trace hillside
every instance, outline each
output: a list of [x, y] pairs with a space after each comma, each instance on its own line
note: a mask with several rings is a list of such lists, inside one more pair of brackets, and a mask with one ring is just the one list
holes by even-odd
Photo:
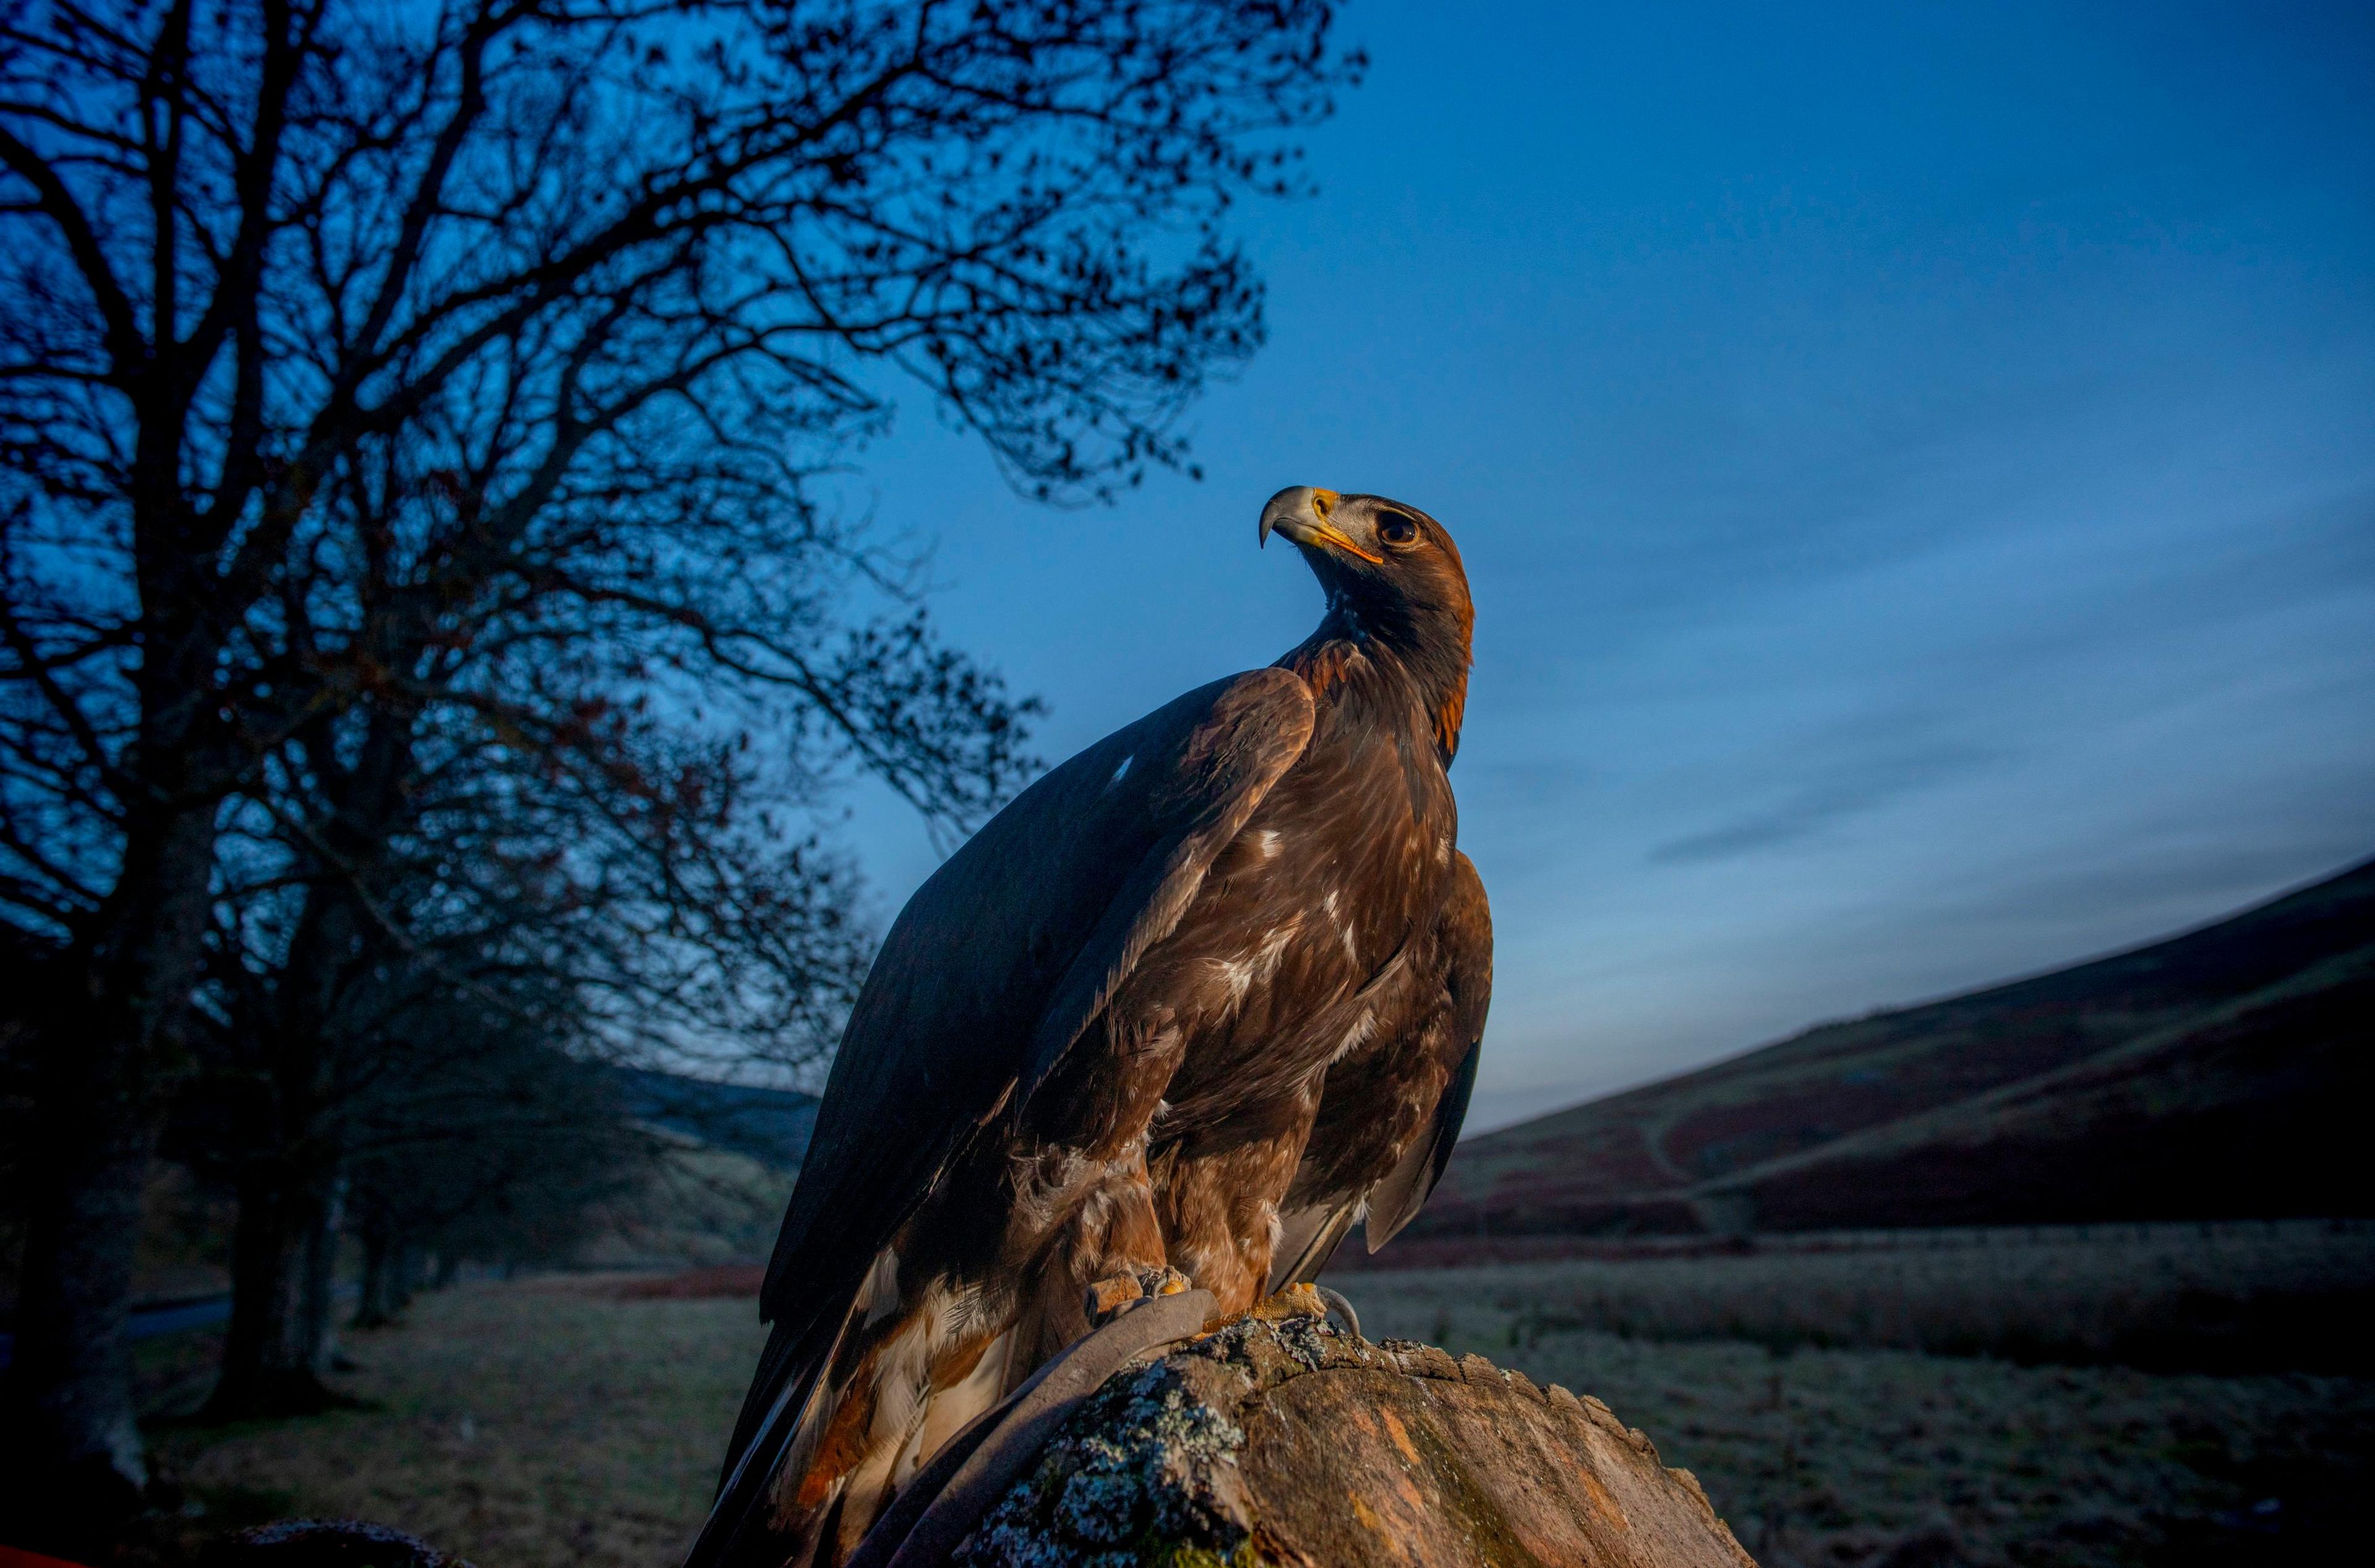
[[629, 1110], [634, 1117], [703, 1144], [747, 1157], [780, 1172], [796, 1172], [809, 1145], [820, 1103], [818, 1097], [797, 1091], [734, 1084], [650, 1069], [620, 1068], [619, 1079]]
[[1413, 1236], [1676, 1234], [1913, 1225], [2076, 1222], [2109, 1220], [2375, 1213], [2375, 1168], [2359, 1151], [2375, 1077], [2375, 861], [2216, 923], [2134, 950], [1945, 1000], [1826, 1025], [1712, 1067], [1463, 1142]]

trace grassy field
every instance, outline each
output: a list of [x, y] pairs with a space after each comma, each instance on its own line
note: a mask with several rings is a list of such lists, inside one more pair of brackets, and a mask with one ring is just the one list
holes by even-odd
[[1551, 1272], [1554, 1290], [1577, 1284], [1542, 1267], [1359, 1276], [1342, 1282], [1371, 1337], [1423, 1338], [1598, 1397], [1656, 1441], [1666, 1462], [1693, 1469], [1744, 1545], [1765, 1564], [2015, 1565], [2303, 1562], [2308, 1543], [2336, 1536], [2375, 1485], [2375, 1380], [2294, 1373], [2238, 1376], [2155, 1373], [2121, 1366], [2022, 1366], [2001, 1360], [1871, 1349], [1773, 1349], [1733, 1338], [1661, 1341], [1568, 1326], [1529, 1304], [1519, 1277]]
[[[296, 1421], [215, 1430], [163, 1425], [157, 1435], [160, 1468], [202, 1504], [240, 1521], [259, 1514], [354, 1516], [398, 1526], [488, 1568], [555, 1568], [565, 1563], [661, 1568], [681, 1555], [711, 1491], [729, 1426], [764, 1337], [750, 1300], [618, 1300], [598, 1282], [573, 1279], [467, 1284], [419, 1300], [403, 1327], [347, 1336], [343, 1347], [358, 1369], [337, 1382], [369, 1407]], [[203, 1393], [203, 1375], [176, 1375], [174, 1351], [160, 1349], [150, 1360], [160, 1406], [185, 1408]]]
[[[1424, 1338], [1600, 1397], [1657, 1441], [1668, 1463], [1692, 1468], [1748, 1548], [1771, 1567], [2286, 1562], [2319, 1560], [2315, 1545], [2375, 1492], [2375, 1380], [2329, 1375], [2156, 1373], [2116, 1365], [2026, 1367], [2003, 1359], [1707, 1338], [1660, 1342], [1645, 1326], [1716, 1333], [1724, 1303], [1783, 1297], [1873, 1307], [1873, 1323], [1928, 1320], [1904, 1302], [2087, 1300], [2076, 1283], [2054, 1297], [2053, 1279], [2092, 1279], [2096, 1297], [2135, 1298], [2120, 1281], [2137, 1258], [1988, 1258], [1883, 1255], [1527, 1266], [1344, 1278], [1370, 1335]], [[466, 1285], [419, 1302], [405, 1327], [348, 1338], [349, 1387], [372, 1408], [249, 1429], [159, 1428], [163, 1467], [219, 1520], [284, 1513], [364, 1516], [409, 1529], [488, 1568], [588, 1564], [666, 1568], [699, 1523], [723, 1439], [762, 1337], [749, 1299], [621, 1299], [617, 1282], [578, 1279]], [[189, 1406], [203, 1390], [200, 1340], [148, 1349], [150, 1395], [160, 1412]], [[1587, 1320], [1594, 1300], [1626, 1303], [1632, 1337]]]
[[1892, 1349], [1993, 1357], [2023, 1363], [2121, 1364], [2180, 1371], [2310, 1371], [2375, 1373], [2375, 1235], [2367, 1221], [2294, 1220], [2272, 1224], [2108, 1226], [1773, 1238], [1744, 1242], [1739, 1255], [1556, 1260], [1344, 1275], [1333, 1281], [1358, 1301], [1365, 1289], [1392, 1301], [1489, 1299], [1523, 1340], [1571, 1328], [1666, 1340], [1743, 1339], [1775, 1350], [1807, 1348]]

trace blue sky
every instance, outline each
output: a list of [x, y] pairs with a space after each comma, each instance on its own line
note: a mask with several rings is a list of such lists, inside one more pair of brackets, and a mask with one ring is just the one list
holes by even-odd
[[[1247, 210], [1243, 230], [1270, 280], [1270, 346], [1189, 417], [1204, 482], [1163, 477], [1113, 510], [1058, 513], [1023, 501], [919, 403], [868, 455], [851, 501], [937, 546], [935, 611], [952, 636], [1051, 705], [1038, 749], [1058, 759], [1195, 683], [1269, 662], [1308, 631], [1319, 595], [1293, 553], [1254, 551], [1258, 506], [1285, 483], [1381, 491], [1429, 509], [1461, 540], [1480, 612], [1468, 732], [1453, 781], [1498, 926], [1497, 995], [1471, 1128], [1496, 1126], [1733, 1053], [1814, 1021], [1959, 989], [2155, 936], [2375, 853], [2375, 18], [2366, 7], [1448, 6], [1360, 3], [1344, 28], [1374, 58], [1368, 81], [1307, 144], [1317, 198]], [[852, 828], [886, 916], [935, 863], [918, 825], [868, 800]]]

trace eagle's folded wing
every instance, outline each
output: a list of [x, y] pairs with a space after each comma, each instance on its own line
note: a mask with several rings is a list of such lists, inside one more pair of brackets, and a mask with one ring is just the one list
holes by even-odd
[[[1310, 691], [1294, 673], [1273, 667], [1241, 675], [1190, 692], [1075, 756], [1023, 792], [943, 865], [909, 902], [888, 935], [851, 1017], [761, 1294], [762, 1316], [775, 1326], [728, 1452], [723, 1491], [756, 1496], [813, 1377], [878, 1253], [922, 1201], [968, 1137], [1046, 1075], [1150, 945], [1175, 928], [1211, 865], [1308, 743], [1314, 717]], [[712, 1530], [738, 1505], [722, 1495]]]
[[[1288, 1207], [1283, 1209], [1270, 1283], [1273, 1289], [1315, 1279], [1365, 1209], [1367, 1250], [1373, 1254], [1415, 1216], [1440, 1178], [1459, 1136], [1475, 1080], [1491, 991], [1492, 939], [1489, 907], [1474, 867], [1459, 855], [1426, 947], [1427, 960], [1392, 1034], [1381, 1037], [1370, 1058], [1332, 1074], [1323, 1091], [1322, 1110]], [[1382, 1173], [1359, 1162], [1324, 1142], [1331, 1133], [1375, 1125], [1363, 1108], [1421, 1093], [1433, 1096], [1423, 1123]], [[1353, 1106], [1336, 1105], [1325, 1096], [1352, 1096]]]
[[1438, 1099], [1427, 1135], [1415, 1141], [1392, 1170], [1367, 1196], [1366, 1248], [1373, 1255], [1416, 1215], [1439, 1180], [1454, 1149], [1468, 1109], [1481, 1059], [1481, 1045], [1491, 997], [1493, 944], [1489, 905], [1474, 866], [1461, 854], [1453, 867], [1453, 882], [1438, 917], [1437, 935], [1445, 957], [1447, 1006], [1441, 1020], [1460, 1057]]

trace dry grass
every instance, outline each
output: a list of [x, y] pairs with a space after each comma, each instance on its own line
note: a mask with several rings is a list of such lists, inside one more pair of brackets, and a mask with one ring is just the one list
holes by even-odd
[[[1750, 1259], [1644, 1265], [1560, 1265], [1345, 1278], [1371, 1335], [1427, 1338], [1600, 1397], [1656, 1440], [1669, 1463], [1689, 1466], [1766, 1568], [1909, 1568], [1953, 1563], [2026, 1568], [2317, 1561], [2320, 1532], [2340, 1530], [2375, 1487], [2375, 1382], [2341, 1377], [2167, 1375], [2118, 1367], [2039, 1367], [1890, 1350], [1805, 1349], [1781, 1354], [1739, 1339], [1663, 1343], [1573, 1326], [1540, 1304], [1577, 1288], [1577, 1268], [1701, 1268]], [[378, 1408], [242, 1430], [164, 1430], [159, 1445], [171, 1472], [216, 1507], [368, 1517], [408, 1529], [490, 1568], [587, 1563], [669, 1568], [699, 1523], [721, 1445], [762, 1338], [750, 1300], [621, 1297], [617, 1279], [470, 1284], [421, 1301], [406, 1327], [349, 1339], [360, 1370], [346, 1381]], [[1721, 1270], [1628, 1286], [1637, 1305], [1806, 1290], [1805, 1278]], [[1953, 1295], [1946, 1262], [1855, 1256], [1845, 1262], [1875, 1281], [1895, 1267]], [[193, 1352], [151, 1352], [160, 1390], [173, 1357]], [[2123, 1268], [2097, 1261], [2097, 1283]]]
[[1771, 1348], [1883, 1348], [1992, 1357], [2022, 1362], [2122, 1363], [2171, 1371], [2317, 1371], [2375, 1373], [2375, 1347], [2364, 1328], [2375, 1316], [2375, 1225], [2311, 1220], [2271, 1225], [2166, 1226], [1902, 1234], [1894, 1244], [1809, 1251], [1778, 1238], [1743, 1255], [1562, 1260], [1341, 1276], [1336, 1282], [1356, 1300], [1375, 1290], [1393, 1299], [1469, 1301], [1479, 1294], [1516, 1320], [1520, 1337], [1581, 1329], [1665, 1340], [1743, 1339]]
[[375, 1408], [250, 1427], [164, 1430], [158, 1447], [165, 1469], [200, 1499], [222, 1498], [242, 1512], [266, 1492], [288, 1514], [362, 1517], [403, 1527], [488, 1568], [556, 1568], [568, 1563], [658, 1568], [679, 1558], [703, 1516], [730, 1423], [763, 1338], [750, 1300], [620, 1300], [572, 1280], [465, 1285], [419, 1301], [406, 1326], [348, 1338], [346, 1349], [360, 1368], [340, 1383]]
[[[2345, 1376], [2167, 1374], [2123, 1366], [2025, 1366], [2002, 1359], [1812, 1345], [1855, 1332], [2084, 1346], [2127, 1332], [2204, 1289], [2209, 1264], [2149, 1237], [2146, 1244], [1956, 1254], [1849, 1254], [1616, 1263], [1561, 1263], [1348, 1277], [1341, 1281], [1371, 1336], [1421, 1338], [1599, 1396], [1658, 1443], [1667, 1462], [1694, 1469], [1742, 1539], [1767, 1568], [1810, 1565], [2243, 1563], [2321, 1561], [2317, 1546], [2356, 1532], [2364, 1498], [2375, 1491], [2375, 1380]], [[2286, 1279], [2322, 1290], [2334, 1269], [2367, 1271], [2365, 1256], [2337, 1261], [2275, 1232], [2251, 1267], [2230, 1253], [2226, 1282], [2247, 1299]], [[1766, 1342], [1719, 1336], [1745, 1324]], [[1600, 1317], [1625, 1323], [1629, 1336], [1597, 1326]]]

